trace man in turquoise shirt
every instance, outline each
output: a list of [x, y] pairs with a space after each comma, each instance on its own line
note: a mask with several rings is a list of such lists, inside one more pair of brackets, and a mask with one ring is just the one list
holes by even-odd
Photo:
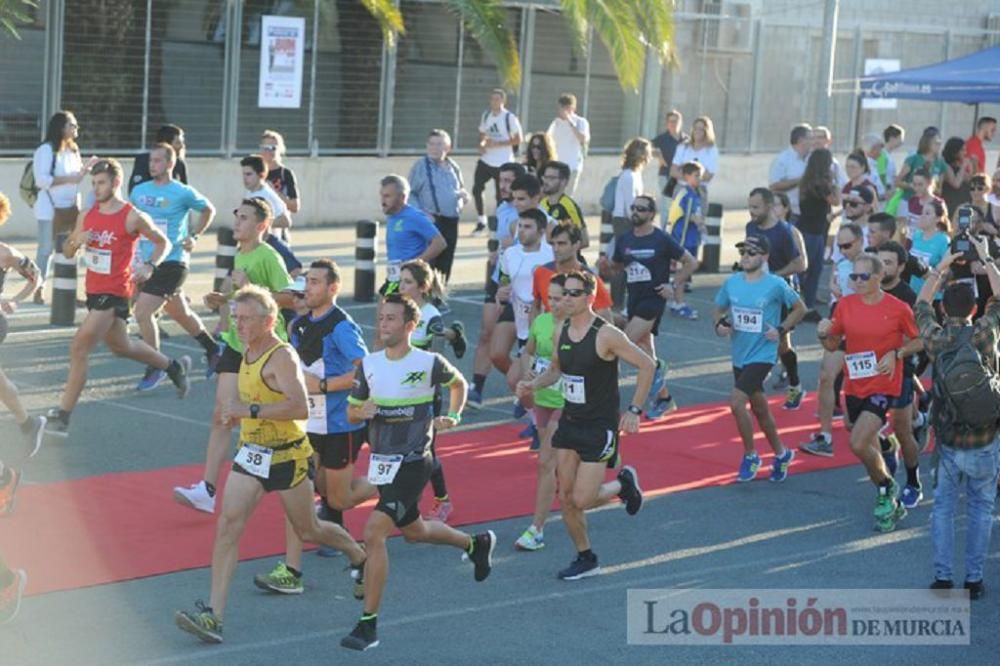
[[[181, 288], [187, 276], [190, 253], [200, 236], [211, 223], [215, 215], [215, 207], [195, 189], [174, 179], [172, 173], [177, 158], [173, 147], [167, 144], [157, 144], [149, 153], [149, 168], [153, 179], [137, 185], [130, 194], [131, 203], [139, 210], [149, 215], [172, 244], [169, 253], [153, 272], [150, 278], [141, 285], [135, 308], [135, 314], [143, 340], [155, 349], [159, 349], [159, 330], [154, 319], [162, 308], [190, 335], [204, 348], [209, 369], [213, 368], [218, 356], [217, 346], [200, 319], [188, 306]], [[165, 371], [149, 367], [136, 388], [140, 391], [151, 391], [166, 379]], [[136, 254], [136, 262], [146, 262], [153, 249], [152, 244], [142, 239]], [[188, 216], [190, 210], [199, 213], [196, 229], [192, 230]]]

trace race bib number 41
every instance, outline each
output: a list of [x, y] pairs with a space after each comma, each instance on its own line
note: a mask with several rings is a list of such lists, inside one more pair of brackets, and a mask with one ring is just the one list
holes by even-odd
[[375, 486], [386, 485], [391, 484], [399, 470], [403, 460], [403, 455], [399, 454], [395, 455], [385, 455], [372, 453], [370, 456], [367, 480]]
[[273, 452], [273, 449], [252, 444], [247, 443], [243, 443], [236, 455], [235, 462], [248, 473], [257, 477], [267, 479], [269, 474]]
[[747, 333], [761, 333], [763, 329], [763, 310], [755, 308], [748, 308], [733, 306], [732, 308], [733, 326], [734, 330]]
[[878, 361], [873, 351], [868, 351], [845, 355], [845, 360], [849, 378], [853, 380], [872, 377], [878, 375], [878, 370], [877, 365]]

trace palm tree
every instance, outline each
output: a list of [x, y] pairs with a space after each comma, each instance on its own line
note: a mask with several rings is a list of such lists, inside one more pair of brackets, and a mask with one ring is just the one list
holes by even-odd
[[31, 22], [31, 18], [27, 12], [32, 9], [38, 8], [36, 0], [0, 0], [0, 34], [6, 33], [16, 39], [21, 39], [17, 29], [17, 24], [25, 24]]

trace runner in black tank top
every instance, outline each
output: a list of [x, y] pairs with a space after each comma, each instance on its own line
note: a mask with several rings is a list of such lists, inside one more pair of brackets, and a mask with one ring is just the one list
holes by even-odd
[[[618, 430], [633, 433], [639, 430], [640, 407], [648, 396], [656, 366], [654, 360], [628, 339], [624, 333], [597, 316], [593, 310], [596, 279], [588, 272], [576, 271], [553, 276], [553, 283], [564, 287], [564, 297], [559, 307], [568, 321], [554, 334], [556, 349], [549, 369], [531, 381], [520, 381], [517, 386], [518, 398], [525, 398], [538, 389], [554, 384], [561, 379], [565, 405], [552, 441], [556, 453], [562, 518], [578, 552], [576, 559], [557, 575], [564, 580], [576, 580], [600, 573], [596, 555], [591, 550], [584, 512], [608, 502], [617, 496], [625, 503], [627, 514], [634, 515], [641, 509], [643, 498], [636, 471], [630, 466], [622, 467], [614, 481], [604, 482], [605, 470], [618, 465]], [[639, 369], [635, 394], [627, 412], [619, 418], [618, 363], [620, 358]]]

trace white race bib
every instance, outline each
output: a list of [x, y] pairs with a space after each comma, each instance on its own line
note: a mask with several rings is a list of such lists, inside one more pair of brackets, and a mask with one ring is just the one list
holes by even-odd
[[273, 449], [248, 443], [243, 443], [236, 455], [235, 462], [248, 473], [259, 478], [268, 478], [273, 454]]
[[111, 264], [112, 254], [110, 249], [103, 249], [87, 247], [85, 255], [86, 266], [88, 270], [108, 276], [111, 272]]
[[586, 404], [585, 380], [583, 376], [569, 375], [564, 373], [562, 376], [563, 382], [563, 394], [566, 401], [575, 404]]
[[403, 460], [403, 455], [399, 454], [393, 455], [386, 455], [371, 453], [370, 458], [367, 477], [369, 482], [377, 486], [391, 484], [399, 470]]
[[400, 271], [402, 263], [401, 261], [389, 261], [387, 267], [387, 278], [389, 282], [399, 282], [400, 276]]
[[931, 267], [931, 253], [915, 249], [910, 249], [910, 254], [915, 257], [919, 259], [929, 267]]
[[311, 394], [307, 396], [308, 404], [308, 411], [309, 419], [313, 419], [325, 422], [327, 417], [326, 404], [326, 395], [322, 394]]
[[763, 311], [758, 308], [748, 308], [736, 306], [732, 306], [731, 309], [734, 330], [746, 333], [761, 333], [763, 330]]
[[647, 267], [638, 261], [631, 261], [626, 267], [626, 273], [627, 283], [648, 282], [652, 280], [651, 274]]
[[169, 226], [169, 221], [164, 218], [154, 218], [153, 220], [154, 224], [158, 227], [166, 234]]
[[545, 373], [551, 365], [551, 360], [546, 358], [535, 356], [532, 367], [532, 371], [535, 376], [539, 376]]
[[878, 373], [877, 365], [878, 361], [873, 351], [867, 351], [845, 355], [845, 361], [847, 368], [849, 379], [862, 379], [876, 376]]

